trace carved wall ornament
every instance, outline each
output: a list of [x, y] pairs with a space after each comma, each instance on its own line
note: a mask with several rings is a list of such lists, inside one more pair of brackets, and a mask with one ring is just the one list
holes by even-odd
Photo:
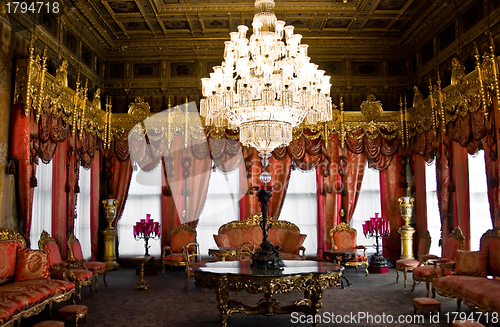
[[366, 101], [363, 101], [360, 107], [362, 115], [363, 115], [366, 120], [370, 122], [375, 121], [379, 118], [383, 111], [381, 102], [377, 100], [376, 99], [375, 95], [371, 94], [369, 94]]

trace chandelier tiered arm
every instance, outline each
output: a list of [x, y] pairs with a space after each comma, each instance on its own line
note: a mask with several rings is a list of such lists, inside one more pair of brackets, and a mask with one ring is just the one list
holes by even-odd
[[205, 124], [225, 128], [240, 128], [240, 141], [243, 145], [255, 147], [263, 159], [264, 171], [260, 181], [267, 184], [270, 180], [270, 176], [265, 170], [271, 151], [280, 146], [287, 146], [292, 139], [292, 129], [304, 121], [307, 125], [332, 120], [332, 102], [330, 96], [330, 76], [325, 75], [325, 71], [319, 70], [317, 65], [311, 63], [307, 53], [308, 45], [301, 43], [302, 35], [293, 33], [294, 26], [285, 26], [285, 22], [277, 20], [274, 11], [274, 0], [255, 0], [255, 15], [253, 21], [253, 34], [247, 39], [248, 26], [240, 25], [237, 32], [230, 32], [230, 41], [225, 42], [224, 60], [220, 66], [215, 66], [209, 78], [202, 79], [202, 91], [204, 98], [200, 103], [200, 114], [206, 118]]

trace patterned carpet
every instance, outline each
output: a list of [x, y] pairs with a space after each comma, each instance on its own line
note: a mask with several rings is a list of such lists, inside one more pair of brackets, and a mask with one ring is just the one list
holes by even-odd
[[[158, 275], [146, 276], [146, 280], [150, 285], [150, 290], [133, 290], [138, 278], [134, 270], [130, 268], [109, 272], [107, 277], [108, 287], [104, 287], [100, 278], [98, 293], [91, 296], [88, 287], [82, 291], [82, 303], [89, 307], [88, 322], [80, 321], [79, 326], [84, 327], [175, 327], [179, 326], [208, 327], [220, 326], [220, 318], [213, 291], [197, 289], [192, 279], [188, 295], [183, 292], [184, 282], [184, 271], [179, 268], [171, 272], [167, 270], [163, 278], [160, 269]], [[387, 274], [372, 274], [366, 277], [362, 271], [356, 274], [354, 268], [347, 268], [345, 275], [353, 285], [344, 289], [337, 288], [325, 290], [323, 301], [323, 306], [320, 312], [323, 320], [318, 326], [451, 326], [452, 312], [456, 310], [456, 300], [435, 296], [442, 304], [441, 314], [431, 322], [429, 312], [423, 313], [424, 322], [418, 323], [411, 321], [398, 323], [399, 315], [406, 319], [413, 319], [413, 297], [425, 297], [425, 284], [420, 284], [411, 292], [411, 273], [408, 287], [404, 289], [401, 275], [399, 284], [395, 283], [396, 272], [392, 268]], [[251, 316], [235, 314], [228, 319], [228, 327], [280, 326], [311, 326], [311, 323], [300, 323], [298, 315]], [[262, 296], [240, 292], [238, 294], [232, 293], [231, 297], [253, 306]], [[37, 316], [22, 320], [21, 326], [31, 327], [38, 322], [49, 318], [48, 309]], [[303, 295], [300, 291], [275, 297], [283, 304], [290, 304]], [[474, 312], [462, 304], [462, 310], [468, 314]], [[64, 304], [55, 304], [54, 312]]]

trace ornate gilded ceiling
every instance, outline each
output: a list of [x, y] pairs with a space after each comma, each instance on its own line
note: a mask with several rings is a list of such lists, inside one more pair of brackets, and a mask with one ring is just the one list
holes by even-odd
[[[254, 2], [250, 0], [234, 0], [230, 1], [218, 0], [199, 1], [191, 0], [153, 0], [111, 1], [91, 0], [87, 2], [92, 9], [93, 15], [102, 17], [98, 24], [108, 32], [113, 40], [123, 44], [136, 41], [153, 40], [160, 38], [228, 38], [229, 31], [235, 31], [240, 24], [251, 26]], [[291, 0], [281, 1], [277, 0], [276, 5], [276, 13], [279, 19], [283, 19], [306, 37], [384, 37], [399, 36], [407, 28], [414, 17], [436, 1], [430, 0], [340, 0], [329, 1], [319, 0], [299, 1]]]

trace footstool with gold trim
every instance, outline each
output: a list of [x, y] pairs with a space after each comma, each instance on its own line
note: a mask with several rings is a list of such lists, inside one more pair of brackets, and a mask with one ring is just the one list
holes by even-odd
[[459, 321], [455, 321], [452, 323], [452, 327], [485, 327], [484, 325], [478, 322], [471, 320], [467, 320], [463, 321], [457, 320]]
[[71, 320], [75, 321], [75, 326], [78, 327], [78, 319], [83, 318], [84, 318], [87, 323], [87, 317], [88, 307], [84, 305], [75, 304], [73, 305], [69, 305], [65, 306], [58, 310], [59, 315], [63, 317], [64, 319]]
[[45, 321], [38, 323], [32, 327], [63, 327], [65, 326], [64, 322], [60, 321], [50, 320], [46, 321]]
[[439, 312], [440, 311], [441, 305], [439, 301], [432, 298], [423, 297], [419, 298], [414, 298], [413, 300], [414, 310], [414, 314], [418, 311], [416, 310], [425, 311], [429, 311], [433, 312], [435, 311]]

